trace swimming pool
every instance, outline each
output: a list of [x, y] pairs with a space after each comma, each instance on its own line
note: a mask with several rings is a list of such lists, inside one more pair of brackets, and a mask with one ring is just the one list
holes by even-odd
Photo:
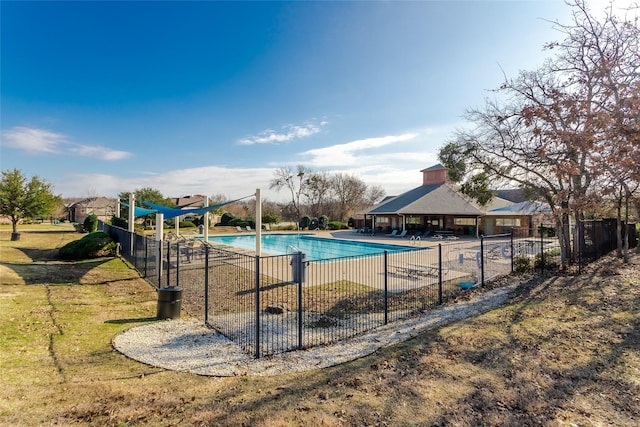
[[[299, 251], [305, 252], [308, 260], [322, 260], [359, 255], [369, 255], [378, 254], [386, 251], [395, 253], [400, 252], [420, 250], [424, 248], [385, 244], [370, 242], [364, 242], [323, 238], [305, 234], [267, 234], [261, 236], [261, 248], [263, 252], [276, 255], [288, 254]], [[240, 235], [210, 236], [209, 241], [251, 250], [255, 250], [255, 235]]]

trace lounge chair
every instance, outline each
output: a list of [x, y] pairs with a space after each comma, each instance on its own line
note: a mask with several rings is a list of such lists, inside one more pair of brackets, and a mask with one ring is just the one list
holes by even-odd
[[270, 225], [267, 223], [268, 224], [264, 224], [264, 227], [265, 231], [271, 231]]
[[252, 226], [247, 225], [246, 227], [246, 231], [253, 231], [251, 227]]
[[244, 231], [240, 226], [236, 226], [236, 228], [238, 232], [242, 232]]
[[393, 237], [402, 238], [406, 236], [408, 231], [407, 230], [403, 230], [401, 233]]
[[421, 235], [421, 239], [423, 239], [429, 237], [431, 233], [432, 232], [428, 230], [426, 231]]
[[391, 237], [393, 237], [397, 235], [398, 231], [397, 229], [392, 229], [394, 230], [390, 233], [387, 233], [386, 236]]

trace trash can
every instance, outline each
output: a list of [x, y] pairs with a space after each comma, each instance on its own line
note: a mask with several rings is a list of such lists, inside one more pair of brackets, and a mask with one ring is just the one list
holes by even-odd
[[199, 225], [198, 230], [199, 228], [199, 234], [204, 234], [204, 225]]
[[182, 290], [184, 290], [180, 287], [169, 287], [158, 289], [157, 320], [176, 319], [180, 318]]
[[20, 240], [20, 236], [21, 236], [20, 232], [12, 232], [11, 235], [11, 241], [16, 241]]

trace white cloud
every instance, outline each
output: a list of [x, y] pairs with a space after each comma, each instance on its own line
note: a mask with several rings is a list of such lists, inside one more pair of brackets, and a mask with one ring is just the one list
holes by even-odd
[[43, 129], [16, 126], [9, 130], [3, 132], [2, 146], [18, 149], [26, 152], [30, 154], [62, 154], [73, 155], [96, 158], [109, 161], [114, 160], [120, 160], [130, 157], [132, 153], [125, 151], [111, 149], [106, 147], [80, 144], [69, 142], [68, 137], [66, 135]]
[[109, 161], [114, 160], [121, 160], [130, 157], [132, 153], [125, 151], [117, 150], [113, 150], [105, 147], [99, 146], [77, 145], [69, 149], [70, 152], [81, 156], [88, 157], [96, 158]]
[[[312, 149], [300, 154], [311, 158], [308, 163], [313, 167], [346, 166], [362, 164], [364, 156], [370, 151], [378, 148], [409, 141], [414, 139], [419, 135], [416, 133], [407, 133], [399, 135], [369, 138], [317, 149]], [[382, 154], [386, 157], [389, 154]]]
[[61, 134], [42, 129], [32, 128], [18, 126], [4, 132], [3, 135], [2, 145], [7, 147], [19, 149], [31, 154], [51, 153], [54, 154], [60, 153], [60, 145], [66, 143], [66, 136]]
[[294, 125], [291, 124], [283, 126], [281, 133], [271, 129], [265, 130], [257, 135], [251, 136], [238, 140], [237, 143], [241, 145], [266, 144], [277, 144], [291, 141], [292, 140], [311, 136], [320, 132], [327, 122], [323, 121], [318, 124]]

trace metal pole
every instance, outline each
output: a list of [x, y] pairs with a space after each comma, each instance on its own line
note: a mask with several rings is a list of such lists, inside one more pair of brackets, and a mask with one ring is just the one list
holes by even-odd
[[167, 261], [166, 287], [170, 287], [170, 244], [171, 243], [167, 242], [167, 256], [166, 263]]
[[302, 252], [297, 252], [298, 277], [298, 315], [298, 349], [303, 349], [303, 320], [302, 293], [303, 271]]
[[205, 291], [204, 300], [204, 309], [205, 313], [204, 314], [205, 324], [209, 323], [208, 322], [209, 306], [209, 246], [205, 244], [205, 261], [204, 284], [204, 293]]
[[388, 251], [385, 250], [383, 259], [384, 277], [384, 325], [388, 324]]
[[162, 242], [156, 242], [157, 247], [156, 254], [156, 262], [157, 284], [158, 288], [162, 287], [161, 286], [162, 267], [163, 251]]
[[443, 304], [443, 275], [442, 252], [442, 245], [440, 242], [438, 245], [438, 266], [439, 264], [438, 273], [438, 303], [439, 305]]
[[514, 235], [513, 228], [510, 233], [510, 237], [511, 255], [511, 273], [515, 272], [514, 271], [514, 256], [515, 252], [514, 243]]
[[584, 237], [583, 222], [581, 221], [577, 223], [578, 227], [578, 246], [579, 244], [578, 253], [578, 263], [579, 275], [582, 274], [582, 256], [584, 244]]
[[545, 262], [544, 251], [544, 241], [543, 237], [544, 231], [542, 227], [540, 229], [540, 252], [541, 270], [541, 274], [544, 274], [544, 266]]
[[260, 358], [260, 344], [261, 340], [260, 333], [260, 284], [259, 280], [260, 270], [260, 257], [256, 255], [255, 258], [255, 316], [256, 316], [255, 321], [256, 328], [255, 329], [255, 359]]
[[485, 283], [485, 278], [484, 257], [484, 236], [481, 236], [480, 243], [480, 259], [481, 279], [481, 287], [484, 287]]
[[176, 245], [176, 277], [175, 286], [179, 288], [180, 265], [180, 254], [181, 256], [180, 249], [180, 245], [178, 242]]
[[148, 238], [145, 237], [144, 240], [144, 249], [145, 253], [144, 260], [144, 277], [146, 278], [148, 274]]

